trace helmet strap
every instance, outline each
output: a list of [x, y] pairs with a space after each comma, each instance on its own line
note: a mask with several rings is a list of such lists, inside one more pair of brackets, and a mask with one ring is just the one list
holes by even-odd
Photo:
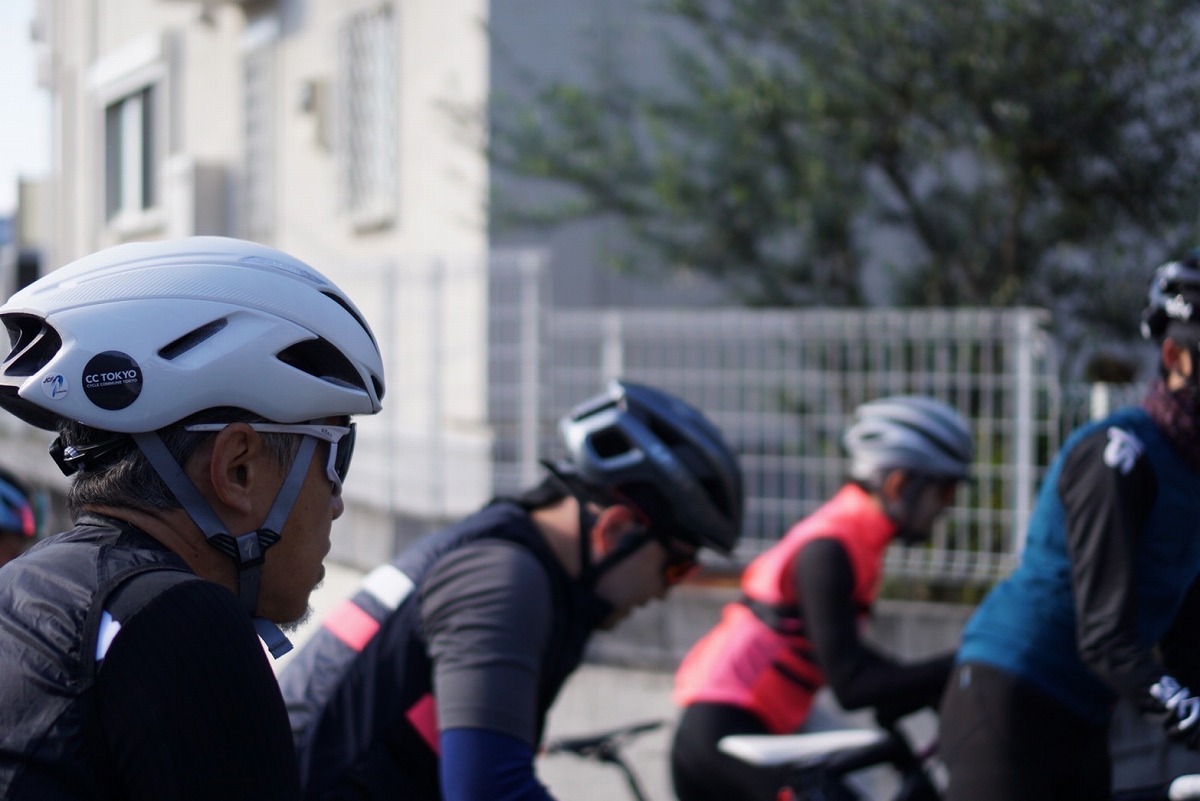
[[236, 536], [231, 535], [156, 432], [132, 434], [136, 443], [160, 477], [176, 497], [181, 506], [204, 535], [209, 544], [232, 559], [237, 570], [238, 594], [244, 608], [253, 620], [255, 628], [274, 657], [278, 658], [292, 649], [292, 644], [276, 624], [255, 615], [260, 587], [261, 569], [265, 559], [265, 551], [279, 540], [281, 530], [300, 492], [317, 446], [316, 438], [303, 437], [283, 483], [262, 525], [256, 530]]
[[[885, 500], [884, 509], [885, 515], [897, 525], [895, 537], [905, 544], [912, 544], [924, 541], [928, 537], [928, 532], [919, 532], [911, 527], [910, 521], [921, 495], [933, 480], [928, 475], [910, 470], [904, 470], [906, 478], [901, 497], [894, 500]], [[889, 473], [903, 468], [893, 468], [884, 473], [883, 479], [879, 483], [881, 493], [883, 482]]]
[[579, 575], [578, 580], [581, 585], [589, 589], [593, 588], [599, 576], [598, 565], [594, 564], [591, 543], [591, 535], [599, 518], [589, 510], [589, 495], [567, 465], [557, 465], [543, 460], [542, 464], [568, 495], [576, 500], [578, 515]]

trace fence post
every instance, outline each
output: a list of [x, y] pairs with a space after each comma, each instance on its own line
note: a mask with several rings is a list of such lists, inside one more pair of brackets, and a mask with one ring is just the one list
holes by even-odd
[[540, 278], [542, 270], [542, 257], [536, 252], [523, 251], [518, 255], [519, 297], [518, 417], [518, 450], [520, 481], [522, 487], [531, 486], [536, 480], [539, 472], [538, 459], [539, 455], [538, 430], [540, 415], [540, 328], [542, 313], [540, 306]]
[[437, 518], [446, 516], [445, 485], [446, 474], [444, 438], [443, 388], [445, 363], [443, 321], [444, 317], [444, 272], [447, 266], [441, 259], [435, 259], [430, 263], [431, 273], [429, 279], [430, 309], [429, 314], [429, 401], [430, 407], [428, 420], [429, 442], [429, 504]]
[[1036, 331], [1034, 312], [1020, 309], [1017, 313], [1017, 350], [1015, 359], [1016, 403], [1014, 426], [1014, 468], [1012, 554], [1015, 561], [1019, 559], [1025, 543], [1027, 525], [1031, 512], [1033, 489], [1037, 469], [1034, 461], [1036, 429], [1033, 422], [1036, 386], [1034, 378], [1034, 354]]
[[623, 377], [624, 369], [623, 329], [621, 310], [617, 309], [609, 309], [604, 312], [601, 351], [601, 379], [606, 382], [610, 379]]
[[1092, 421], [1098, 420], [1108, 416], [1111, 410], [1112, 391], [1109, 382], [1099, 381], [1091, 385], [1090, 393], [1089, 414]]

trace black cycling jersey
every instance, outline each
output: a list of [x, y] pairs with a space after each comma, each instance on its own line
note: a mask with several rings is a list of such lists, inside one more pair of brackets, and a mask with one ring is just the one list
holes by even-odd
[[[138, 530], [96, 524], [53, 538], [0, 572], [0, 796], [6, 799], [162, 799], [184, 801], [207, 799], [293, 799], [299, 796], [298, 771], [284, 705], [264, 650], [237, 598], [225, 588], [182, 571], [182, 562]], [[114, 606], [93, 609], [94, 576], [128, 555], [128, 563], [156, 568], [123, 581], [108, 601], [132, 595], [136, 582], [155, 581], [164, 574], [183, 578], [162, 583], [131, 615], [118, 614], [119, 627], [101, 621], [100, 612]], [[90, 619], [100, 633], [98, 644], [88, 632]]]
[[305, 799], [402, 797], [411, 801], [442, 798], [439, 771], [470, 772], [468, 764], [442, 764], [445, 732], [484, 731], [505, 736], [528, 751], [530, 759], [520, 766], [520, 784], [533, 786], [532, 756], [549, 710], [565, 680], [578, 665], [591, 632], [612, 609], [570, 577], [524, 508], [503, 500], [414, 543], [393, 562], [372, 570], [354, 595], [330, 612], [316, 632], [279, 676], [299, 751]]

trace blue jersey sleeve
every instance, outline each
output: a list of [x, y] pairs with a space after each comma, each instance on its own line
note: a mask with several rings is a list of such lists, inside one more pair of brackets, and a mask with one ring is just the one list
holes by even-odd
[[553, 801], [553, 798], [537, 780], [533, 768], [534, 753], [531, 747], [520, 739], [500, 732], [477, 728], [456, 728], [443, 731], [440, 737], [441, 756], [440, 767], [442, 789], [445, 801]]

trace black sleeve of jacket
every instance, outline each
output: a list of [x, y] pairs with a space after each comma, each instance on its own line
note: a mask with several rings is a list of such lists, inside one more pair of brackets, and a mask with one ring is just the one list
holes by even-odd
[[875, 708], [881, 718], [893, 719], [938, 702], [953, 662], [953, 653], [905, 664], [888, 658], [869, 647], [859, 636], [858, 611], [853, 600], [854, 577], [850, 559], [843, 546], [834, 539], [817, 539], [804, 546], [797, 557], [794, 574], [804, 622], [819, 663], [838, 702], [844, 709]]
[[1136, 633], [1136, 596], [1135, 557], [1142, 526], [1156, 494], [1156, 480], [1149, 459], [1120, 442], [1103, 429], [1080, 441], [1066, 456], [1057, 487], [1064, 508], [1066, 547], [1070, 559], [1079, 649], [1084, 662], [1116, 691], [1139, 703], [1150, 685], [1163, 673], [1149, 649], [1142, 645]]
[[1160, 642], [1160, 649], [1167, 673], [1173, 676], [1186, 686], [1193, 689], [1200, 688], [1200, 579], [1192, 584], [1176, 617], [1167, 633]]

